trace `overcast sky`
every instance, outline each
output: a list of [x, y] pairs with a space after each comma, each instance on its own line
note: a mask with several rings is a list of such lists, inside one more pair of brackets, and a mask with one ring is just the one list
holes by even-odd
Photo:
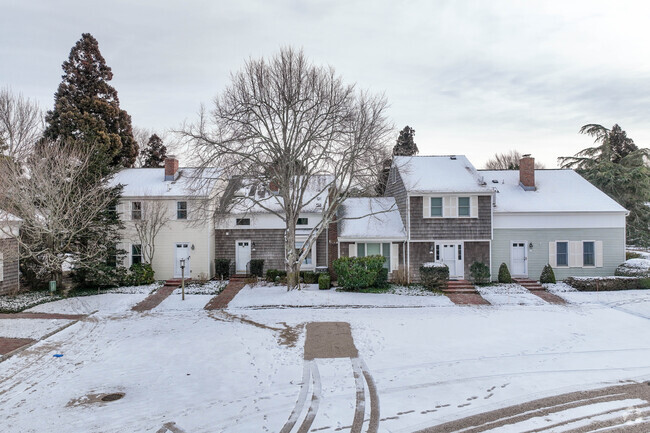
[[389, 115], [397, 130], [408, 124], [415, 129], [420, 154], [465, 154], [479, 169], [492, 154], [514, 149], [530, 153], [549, 168], [556, 166], [556, 157], [571, 154], [593, 143], [590, 138], [577, 133], [585, 123], [620, 124], [640, 147], [650, 147], [650, 24], [650, 4], [645, 1], [432, 1], [243, 1], [84, 1], [0, 0], [0, 84], [37, 100], [44, 109], [52, 109], [54, 93], [61, 79], [61, 65], [83, 32], [93, 33], [107, 62], [114, 72], [113, 86], [117, 89], [122, 108], [128, 111], [135, 126], [163, 131], [195, 119], [200, 103], [207, 103], [229, 83], [229, 72], [238, 70], [248, 57], [272, 56], [281, 46], [301, 47], [315, 63], [332, 65], [345, 80], [376, 92], [384, 92], [390, 103]]

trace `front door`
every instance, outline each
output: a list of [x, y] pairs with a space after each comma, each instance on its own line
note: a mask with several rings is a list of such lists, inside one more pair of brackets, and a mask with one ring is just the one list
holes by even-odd
[[185, 259], [184, 278], [190, 278], [190, 247], [188, 243], [175, 243], [174, 276], [176, 278], [181, 278], [183, 274], [181, 267], [181, 259]]
[[441, 261], [448, 266], [449, 270], [449, 274], [450, 278], [463, 278], [464, 274], [463, 270], [462, 253], [462, 244], [449, 243], [444, 243], [440, 246], [442, 247]]
[[511, 244], [511, 274], [514, 276], [527, 276], [527, 255], [526, 242], [514, 241]]
[[236, 273], [247, 273], [247, 266], [251, 259], [251, 250], [250, 241], [246, 240], [236, 240]]

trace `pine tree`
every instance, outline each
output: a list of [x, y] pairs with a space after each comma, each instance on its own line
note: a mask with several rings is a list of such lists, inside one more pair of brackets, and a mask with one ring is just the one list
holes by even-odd
[[118, 167], [132, 167], [138, 153], [138, 146], [133, 137], [131, 118], [126, 111], [120, 109], [117, 91], [108, 83], [114, 76], [100, 52], [97, 41], [90, 33], [84, 33], [71, 50], [68, 60], [63, 63], [63, 80], [56, 91], [54, 109], [48, 112], [46, 116], [47, 127], [44, 133], [45, 140], [64, 142], [74, 141], [84, 143], [89, 146], [94, 146], [96, 156], [94, 163], [101, 174], [107, 174]]
[[417, 155], [419, 151], [415, 142], [414, 141], [415, 130], [407, 125], [400, 131], [398, 139], [396, 144], [393, 149], [393, 156], [412, 156]]
[[158, 168], [164, 166], [164, 162], [167, 156], [167, 149], [162, 140], [157, 134], [150, 135], [150, 137], [145, 148], [141, 152], [143, 160], [143, 168]]

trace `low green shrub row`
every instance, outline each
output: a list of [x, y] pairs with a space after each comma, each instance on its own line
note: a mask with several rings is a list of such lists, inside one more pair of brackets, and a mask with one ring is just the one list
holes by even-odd
[[134, 264], [128, 269], [122, 266], [115, 267], [107, 265], [100, 265], [86, 268], [76, 269], [72, 276], [73, 280], [78, 287], [82, 287], [88, 289], [117, 287], [122, 286], [130, 286], [145, 285], [154, 283], [154, 272], [150, 264]]
[[382, 272], [385, 257], [378, 255], [361, 257], [340, 257], [333, 262], [334, 271], [338, 277], [338, 282], [339, 286], [346, 290], [354, 290], [386, 284], [387, 278], [387, 273]]
[[564, 280], [565, 283], [580, 291], [610, 291], [627, 290], [650, 289], [650, 278], [632, 277], [595, 277], [591, 278], [583, 277], [569, 277]]
[[444, 287], [449, 279], [449, 269], [447, 265], [439, 263], [435, 263], [426, 263], [419, 267], [421, 284], [427, 289], [434, 290]]

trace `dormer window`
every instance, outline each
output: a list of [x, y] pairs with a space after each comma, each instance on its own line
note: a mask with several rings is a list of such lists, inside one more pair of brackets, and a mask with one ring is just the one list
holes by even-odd
[[297, 221], [297, 225], [308, 225], [308, 218], [298, 218]]
[[237, 218], [236, 221], [236, 225], [239, 226], [250, 226], [250, 218]]

